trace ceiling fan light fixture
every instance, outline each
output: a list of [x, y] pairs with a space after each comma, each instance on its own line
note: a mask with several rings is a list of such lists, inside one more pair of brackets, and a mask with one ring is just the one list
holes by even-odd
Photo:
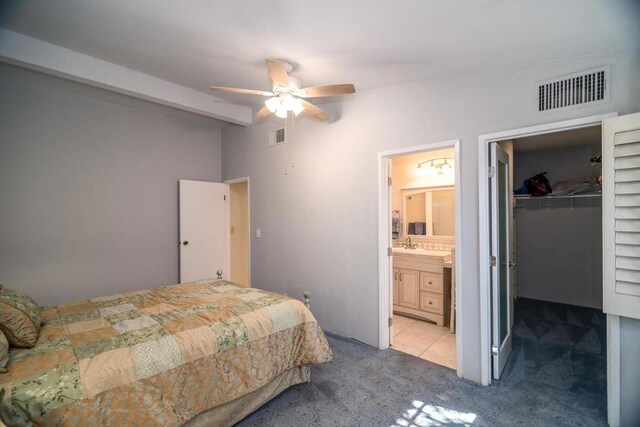
[[303, 110], [304, 112], [304, 107], [299, 99], [291, 95], [289, 95], [286, 99], [285, 105], [288, 111], [292, 111], [297, 117]]
[[294, 69], [291, 63], [280, 60], [266, 59], [266, 63], [272, 86], [272, 92], [260, 90], [215, 86], [210, 86], [211, 91], [248, 95], [264, 96], [269, 98], [264, 102], [265, 106], [258, 110], [254, 116], [256, 120], [263, 119], [271, 113], [280, 118], [287, 118], [289, 111], [298, 116], [303, 113], [325, 123], [329, 118], [328, 114], [319, 107], [302, 98], [308, 98], [329, 97], [352, 94], [356, 92], [353, 84], [336, 84], [301, 88], [300, 80], [288, 74]]
[[304, 109], [304, 108], [300, 100], [289, 93], [280, 95], [281, 101], [281, 105], [288, 111], [292, 111], [297, 117]]
[[282, 99], [282, 103], [284, 106], [288, 111], [292, 111], [293, 109], [293, 104], [295, 103], [295, 99], [291, 94], [287, 93], [288, 94], [281, 95]]
[[281, 102], [279, 98], [280, 97], [272, 97], [265, 101], [265, 105], [271, 113], [275, 113], [279, 108], [281, 106]]
[[275, 115], [280, 118], [286, 119], [288, 115], [288, 111], [282, 103], [280, 105], [275, 112]]
[[304, 107], [301, 102], [297, 99], [294, 100], [296, 101], [293, 105], [293, 106], [292, 110], [295, 115], [296, 116], [297, 116], [304, 111]]

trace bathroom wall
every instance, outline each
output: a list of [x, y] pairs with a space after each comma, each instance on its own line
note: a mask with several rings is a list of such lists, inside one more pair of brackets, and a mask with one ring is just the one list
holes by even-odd
[[449, 149], [437, 150], [419, 153], [396, 157], [392, 158], [392, 210], [402, 210], [402, 190], [412, 188], [447, 186], [453, 186], [455, 183], [455, 175], [453, 168], [450, 173], [441, 175], [419, 176], [417, 168], [419, 163], [432, 159], [445, 157], [454, 158], [454, 148]]

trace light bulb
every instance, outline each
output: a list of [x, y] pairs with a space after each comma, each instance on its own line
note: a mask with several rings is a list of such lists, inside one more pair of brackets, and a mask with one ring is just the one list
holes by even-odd
[[296, 116], [300, 114], [304, 109], [299, 99], [287, 93], [282, 98], [282, 105], [289, 111], [293, 111]]
[[288, 114], [288, 110], [281, 104], [277, 109], [275, 112], [275, 115], [280, 118], [286, 119]]
[[282, 102], [284, 106], [288, 111], [292, 111], [293, 109], [293, 104], [295, 103], [295, 99], [294, 98], [291, 94], [287, 93], [287, 94], [283, 96], [283, 98]]
[[304, 111], [304, 107], [298, 98], [294, 98], [292, 110], [295, 115], [296, 116], [297, 116], [302, 112]]
[[265, 101], [265, 105], [268, 109], [270, 112], [275, 113], [279, 107], [280, 107], [281, 103], [280, 99], [277, 97], [272, 97]]
[[427, 175], [428, 173], [428, 168], [421, 165], [420, 164], [417, 168], [417, 172], [416, 173], [417, 175], [422, 177]]

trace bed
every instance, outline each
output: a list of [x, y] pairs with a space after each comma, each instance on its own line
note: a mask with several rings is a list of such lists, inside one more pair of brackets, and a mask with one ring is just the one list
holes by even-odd
[[144, 425], [151, 426], [192, 425], [232, 425], [291, 385], [309, 381], [309, 365], [331, 361], [332, 355], [324, 333], [305, 304], [284, 295], [251, 288], [243, 288], [225, 280], [207, 280], [90, 299], [42, 309], [42, 324], [36, 345], [31, 348], [11, 348], [6, 373], [0, 374], [0, 393], [4, 393], [2, 411], [5, 422], [32, 422], [45, 425]]

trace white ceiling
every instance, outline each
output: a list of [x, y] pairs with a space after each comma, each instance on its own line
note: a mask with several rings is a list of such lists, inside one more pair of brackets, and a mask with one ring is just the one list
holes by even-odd
[[[292, 60], [296, 67], [293, 74], [301, 79], [303, 86], [337, 83], [354, 83], [359, 90], [453, 74], [516, 66], [586, 55], [640, 48], [640, 2], [632, 0], [614, 1], [588, 0], [439, 0], [348, 0], [273, 0], [193, 1], [153, 0], [70, 0], [42, 1], [4, 1], [0, 6], [0, 27], [96, 57], [188, 87], [206, 92], [209, 85], [227, 86], [271, 90], [264, 63], [266, 57]], [[215, 94], [231, 101], [254, 105], [259, 101], [251, 97]]]

